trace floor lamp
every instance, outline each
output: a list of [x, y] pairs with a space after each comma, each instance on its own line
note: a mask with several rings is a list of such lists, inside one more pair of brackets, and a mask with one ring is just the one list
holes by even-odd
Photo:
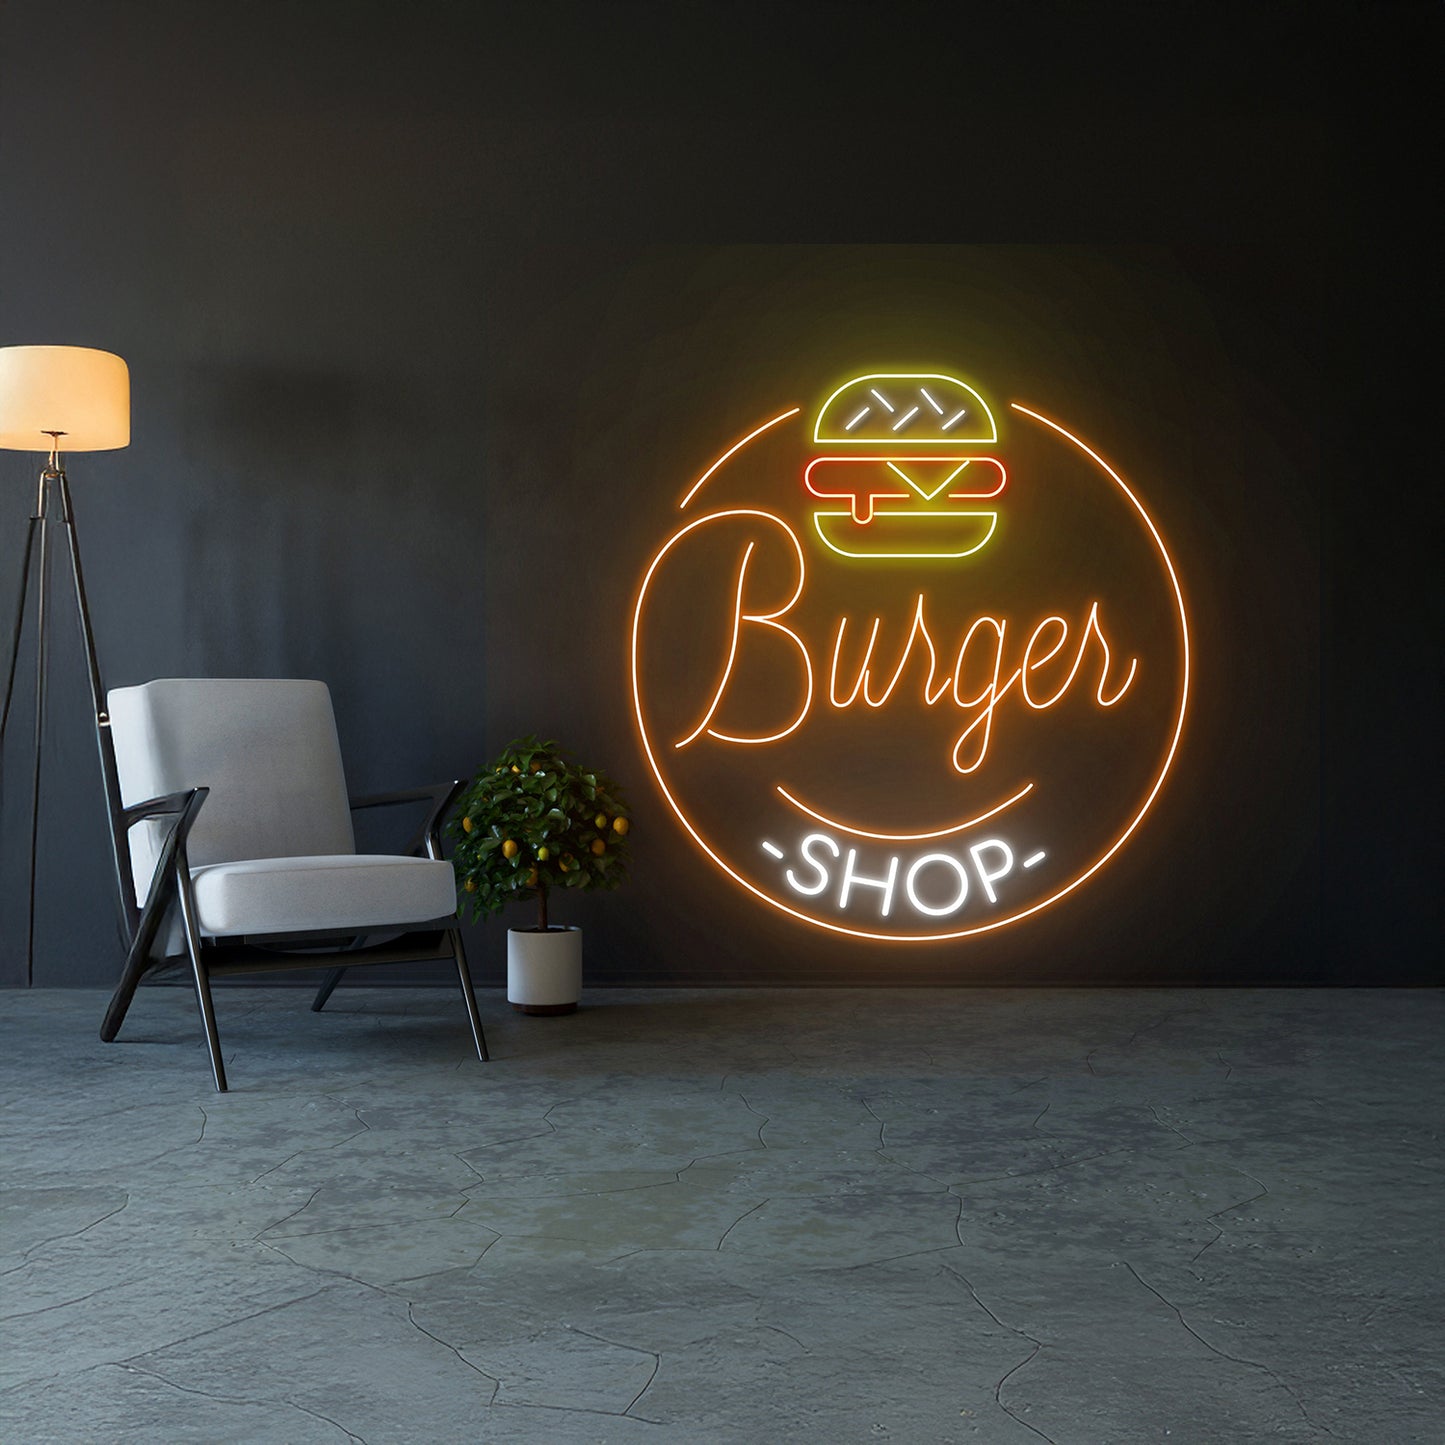
[[48, 647], [51, 550], [62, 542], [69, 559], [86, 658], [102, 770], [109, 806], [111, 842], [118, 873], [129, 849], [119, 822], [119, 792], [67, 480], [60, 453], [117, 449], [130, 444], [129, 372], [122, 358], [96, 349], [64, 346], [0, 346], [0, 448], [42, 453], [46, 458], [39, 475], [34, 514], [30, 517], [0, 717], [0, 767], [10, 717], [24, 620], [29, 605], [35, 608], [34, 748], [31, 795], [27, 927], [27, 982], [33, 982], [36, 866]]

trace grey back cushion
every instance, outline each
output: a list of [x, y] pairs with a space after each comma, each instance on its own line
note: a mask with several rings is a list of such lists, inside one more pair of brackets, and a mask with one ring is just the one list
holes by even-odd
[[[122, 799], [127, 806], [179, 790], [205, 785], [211, 790], [188, 840], [191, 867], [250, 859], [355, 853], [355, 844], [343, 767], [329, 691], [322, 682], [290, 679], [165, 679], [108, 692], [108, 703]], [[130, 835], [137, 896], [143, 903], [171, 819], [136, 824]]]

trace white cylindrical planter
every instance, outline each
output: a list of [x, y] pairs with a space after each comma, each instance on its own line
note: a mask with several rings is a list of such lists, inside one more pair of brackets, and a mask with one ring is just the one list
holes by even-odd
[[577, 1008], [582, 984], [582, 934], [580, 928], [555, 926], [544, 932], [533, 929], [508, 929], [507, 996], [514, 1009], [526, 1014], [551, 1015], [570, 1013]]

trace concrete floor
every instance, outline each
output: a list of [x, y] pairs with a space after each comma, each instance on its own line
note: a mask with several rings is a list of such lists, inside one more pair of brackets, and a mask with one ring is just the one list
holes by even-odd
[[190, 994], [143, 989], [117, 1045], [96, 1040], [105, 997], [93, 991], [9, 992], [1, 998], [4, 1146], [0, 1439], [19, 1442], [831, 1442], [1441, 1441], [1441, 994], [1215, 991], [599, 991], [570, 1019], [523, 1019], [483, 992], [494, 1062], [471, 1059], [460, 1002], [449, 990], [342, 989], [319, 1017], [298, 990], [225, 990], [217, 1002], [234, 1092], [213, 1094]]

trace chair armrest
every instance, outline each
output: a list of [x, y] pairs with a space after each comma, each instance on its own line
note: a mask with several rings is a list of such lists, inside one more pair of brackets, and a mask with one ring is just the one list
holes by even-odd
[[152, 937], [169, 897], [168, 884], [188, 871], [186, 847], [188, 836], [209, 793], [209, 787], [198, 787], [151, 799], [124, 809], [122, 816], [126, 827], [152, 817], [177, 816], [177, 820], [168, 831], [155, 866], [147, 894], [140, 925]]
[[[127, 827], [148, 818], [185, 812], [194, 799], [197, 812], [208, 794], [208, 788], [195, 788], [157, 797], [123, 809], [123, 821]], [[194, 822], [194, 811], [185, 825], [187, 833]]]
[[404, 850], [408, 855], [425, 846], [428, 857], [441, 859], [440, 825], [443, 819], [457, 797], [465, 786], [465, 780], [454, 780], [419, 788], [351, 797], [348, 804], [353, 812], [376, 807], [431, 801], [432, 806]]
[[417, 788], [358, 796], [353, 795], [348, 799], [350, 810], [355, 811], [376, 807], [423, 801], [435, 798], [459, 785], [449, 782]]

